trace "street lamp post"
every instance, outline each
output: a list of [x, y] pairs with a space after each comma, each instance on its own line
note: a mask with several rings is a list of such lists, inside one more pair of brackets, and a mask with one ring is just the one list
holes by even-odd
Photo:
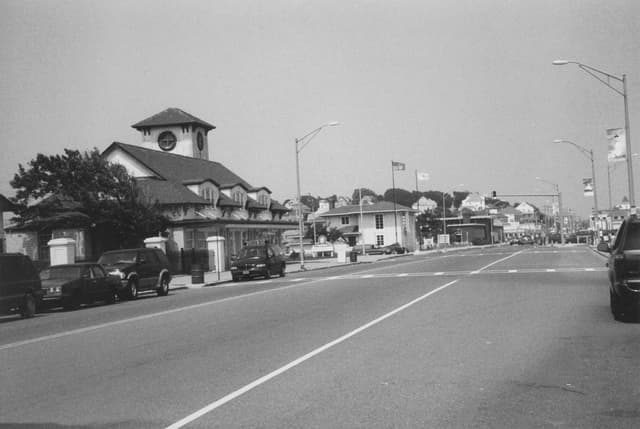
[[299, 168], [299, 152], [324, 128], [330, 126], [336, 126], [341, 124], [338, 122], [330, 122], [313, 130], [302, 137], [295, 139], [296, 170], [297, 196], [297, 210], [299, 234], [300, 256], [300, 269], [305, 271], [304, 262], [303, 233], [303, 215], [301, 205], [300, 169]]
[[551, 182], [540, 177], [536, 177], [536, 181], [537, 180], [550, 184], [554, 187], [556, 191], [556, 195], [558, 199], [558, 208], [559, 226], [559, 230], [561, 238], [561, 244], [565, 244], [564, 227], [564, 221], [562, 213], [562, 202], [560, 190], [558, 184]]
[[[632, 207], [635, 206], [635, 198], [633, 172], [630, 129], [628, 105], [628, 95], [626, 77], [625, 73], [619, 77], [582, 63], [574, 61], [560, 60], [556, 60], [551, 63], [557, 65], [575, 64], [584, 71], [592, 76], [617, 93], [623, 96], [624, 103], [625, 123], [626, 158], [628, 181], [629, 200]], [[613, 86], [610, 82], [612, 78], [622, 84], [622, 90]]]
[[594, 221], [596, 230], [596, 234], [599, 238], [598, 230], [599, 232], [599, 213], [597, 195], [596, 179], [595, 172], [593, 150], [589, 150], [580, 145], [573, 142], [569, 140], [561, 139], [557, 139], [552, 142], [557, 143], [564, 143], [571, 144], [587, 157], [591, 161], [592, 179], [593, 192], [594, 202], [594, 208], [595, 216]]

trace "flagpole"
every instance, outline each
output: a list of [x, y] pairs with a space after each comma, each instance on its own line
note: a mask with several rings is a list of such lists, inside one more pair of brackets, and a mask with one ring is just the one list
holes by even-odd
[[416, 192], [420, 193], [419, 192], [418, 179], [418, 172], [416, 168], [415, 173], [416, 190]]
[[395, 236], [395, 242], [398, 243], [397, 224], [397, 214], [396, 203], [395, 182], [395, 172], [394, 163], [392, 160], [392, 190], [393, 194], [394, 212], [394, 222], [395, 230], [394, 228]]

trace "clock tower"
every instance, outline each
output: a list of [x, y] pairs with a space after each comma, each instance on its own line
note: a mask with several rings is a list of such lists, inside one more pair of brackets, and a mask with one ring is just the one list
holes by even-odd
[[169, 108], [131, 126], [142, 133], [142, 146], [146, 148], [199, 159], [209, 160], [210, 152], [208, 142], [208, 132], [216, 127], [178, 108]]

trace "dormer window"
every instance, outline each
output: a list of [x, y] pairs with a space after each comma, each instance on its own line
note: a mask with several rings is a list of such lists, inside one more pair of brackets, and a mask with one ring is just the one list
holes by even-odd
[[158, 140], [158, 145], [162, 150], [166, 151], [170, 151], [174, 149], [176, 145], [177, 140], [175, 135], [170, 131], [164, 131], [159, 135]]

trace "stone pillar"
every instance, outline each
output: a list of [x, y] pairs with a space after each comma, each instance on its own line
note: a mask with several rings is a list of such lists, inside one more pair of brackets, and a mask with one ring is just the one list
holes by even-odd
[[225, 271], [225, 238], [221, 236], [211, 236], [206, 239], [207, 243], [207, 247], [209, 256], [209, 265], [210, 271], [218, 272]]
[[68, 238], [51, 239], [47, 244], [48, 244], [50, 251], [50, 265], [54, 266], [55, 265], [70, 264], [75, 263], [76, 249], [75, 244], [75, 240]]
[[347, 251], [349, 247], [346, 243], [334, 243], [333, 248], [334, 246], [334, 252], [336, 253], [337, 257], [337, 262], [340, 263], [346, 263], [347, 259]]
[[150, 237], [144, 240], [145, 247], [148, 248], [157, 248], [161, 249], [166, 255], [166, 244], [168, 240], [167, 238], [155, 236], [154, 237]]

